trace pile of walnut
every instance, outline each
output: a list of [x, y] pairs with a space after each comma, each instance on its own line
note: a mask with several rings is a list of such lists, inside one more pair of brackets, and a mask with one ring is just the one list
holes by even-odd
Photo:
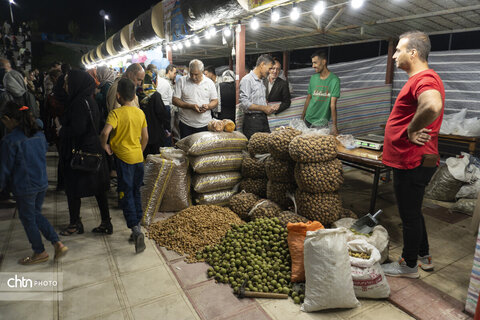
[[294, 176], [294, 171], [295, 163], [290, 156], [289, 151], [289, 145], [294, 138], [302, 134], [302, 132], [290, 127], [281, 127], [274, 130], [268, 137], [268, 149], [272, 157], [267, 160], [265, 165], [267, 176], [269, 181], [267, 185], [267, 198], [277, 203], [284, 209], [293, 208], [293, 201], [286, 195], [289, 193], [293, 194], [296, 188]]
[[344, 180], [342, 166], [341, 162], [336, 158], [337, 154], [337, 146], [335, 137], [328, 135], [323, 135], [312, 133], [307, 133], [295, 137], [291, 142], [289, 146], [289, 155], [297, 162], [294, 172], [295, 180], [298, 187], [295, 196], [299, 214], [309, 219], [321, 222], [323, 225], [328, 226], [339, 219], [343, 213], [342, 204], [338, 192]]
[[159, 221], [151, 224], [147, 234], [148, 237], [155, 240], [158, 245], [165, 247], [178, 253], [187, 255], [187, 262], [197, 262], [196, 253], [206, 247], [218, 244], [233, 224], [243, 224], [243, 221], [230, 209], [212, 205], [199, 205], [190, 207], [165, 220]]
[[248, 220], [248, 214], [260, 199], [258, 196], [252, 193], [240, 192], [230, 198], [229, 204], [229, 208], [235, 213], [242, 219], [246, 221]]

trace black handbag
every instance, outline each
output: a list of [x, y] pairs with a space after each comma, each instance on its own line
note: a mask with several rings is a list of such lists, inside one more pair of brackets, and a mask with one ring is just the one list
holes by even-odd
[[[72, 158], [70, 162], [71, 169], [87, 172], [94, 173], [99, 171], [101, 164], [103, 160], [103, 154], [99, 153], [94, 153], [86, 152], [74, 147], [72, 150]], [[96, 133], [97, 131], [89, 104], [87, 100], [85, 100], [89, 113], [92, 125]]]

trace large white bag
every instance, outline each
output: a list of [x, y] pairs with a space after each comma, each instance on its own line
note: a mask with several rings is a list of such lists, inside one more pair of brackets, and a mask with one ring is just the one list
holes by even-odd
[[304, 261], [306, 284], [305, 300], [301, 307], [301, 311], [310, 312], [333, 308], [353, 308], [360, 305], [354, 293], [350, 262], [347, 245], [347, 231], [344, 227], [335, 229], [322, 229], [315, 231], [308, 231], [306, 237], [304, 244]]
[[348, 249], [354, 252], [365, 253], [369, 255], [370, 259], [364, 259], [350, 256], [352, 275], [355, 294], [357, 298], [371, 298], [376, 299], [387, 298], [390, 294], [390, 289], [384, 273], [379, 263], [380, 259], [380, 252], [373, 246], [362, 239], [359, 239], [348, 242]]

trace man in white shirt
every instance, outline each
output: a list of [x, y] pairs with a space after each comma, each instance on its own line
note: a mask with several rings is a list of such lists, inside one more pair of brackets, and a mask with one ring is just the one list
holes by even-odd
[[179, 117], [180, 121], [179, 125], [180, 131], [180, 135], [182, 139], [191, 134], [208, 130], [207, 126], [212, 119], [211, 112], [218, 104], [218, 97], [214, 82], [208, 78], [203, 74], [204, 66], [200, 60], [194, 59], [189, 64], [189, 75], [181, 77], [177, 82], [172, 100], [173, 105], [179, 107]]
[[[167, 112], [170, 116], [170, 128], [172, 128], [172, 132], [176, 127], [175, 119], [177, 119], [178, 115], [176, 116], [178, 109], [172, 105], [173, 91], [173, 81], [175, 78], [177, 71], [176, 66], [171, 64], [166, 67], [165, 76], [158, 76], [157, 79], [156, 90], [161, 96]], [[171, 133], [166, 137], [165, 146], [170, 148], [172, 145]]]

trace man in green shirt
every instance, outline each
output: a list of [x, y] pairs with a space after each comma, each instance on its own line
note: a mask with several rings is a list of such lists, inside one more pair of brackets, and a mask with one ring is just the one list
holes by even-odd
[[337, 122], [337, 116], [336, 107], [337, 101], [340, 96], [340, 79], [334, 74], [327, 69], [327, 57], [325, 52], [321, 51], [317, 51], [311, 56], [312, 60], [312, 67], [315, 69], [316, 73], [311, 77], [308, 90], [308, 94], [305, 103], [302, 118], [309, 127], [313, 125], [326, 125], [331, 118], [333, 124], [331, 134], [338, 135]]

